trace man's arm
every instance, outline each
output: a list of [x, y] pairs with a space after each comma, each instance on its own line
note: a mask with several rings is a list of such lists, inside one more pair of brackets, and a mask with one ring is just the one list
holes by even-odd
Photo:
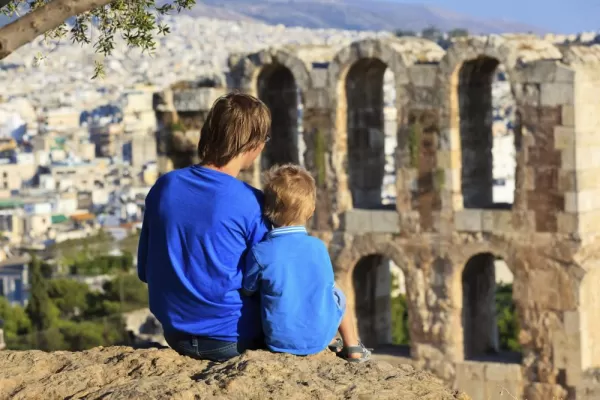
[[149, 229], [147, 220], [146, 216], [148, 212], [144, 212], [143, 222], [138, 245], [137, 267], [139, 279], [147, 284], [146, 269], [147, 257], [149, 234]]
[[247, 253], [245, 260], [243, 279], [242, 287], [241, 291], [242, 295], [249, 296], [253, 295], [258, 289], [262, 273], [262, 267], [257, 261], [251, 248]]
[[248, 248], [250, 248], [257, 243], [263, 240], [267, 233], [269, 232], [270, 224], [264, 217], [261, 213], [254, 218], [248, 230], [248, 235], [247, 242]]

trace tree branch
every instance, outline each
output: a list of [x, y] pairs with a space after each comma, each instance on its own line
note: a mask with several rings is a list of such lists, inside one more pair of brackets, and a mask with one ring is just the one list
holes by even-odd
[[55, 0], [38, 8], [15, 21], [1, 28], [0, 29], [0, 60], [5, 58], [20, 47], [30, 42], [37, 37], [59, 26], [70, 17], [75, 16], [87, 11], [104, 6], [113, 0]]

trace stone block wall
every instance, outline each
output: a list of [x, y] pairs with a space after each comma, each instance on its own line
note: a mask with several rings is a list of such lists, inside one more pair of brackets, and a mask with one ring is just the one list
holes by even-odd
[[218, 97], [226, 93], [226, 88], [220, 87], [203, 87], [202, 84], [215, 85], [213, 81], [207, 82], [180, 82], [154, 96], [154, 105], [158, 128], [156, 133], [158, 170], [161, 175], [175, 169], [181, 168], [198, 162], [197, 155], [197, 146], [202, 126], [213, 103]]
[[456, 378], [457, 386], [463, 389], [467, 393], [475, 399], [503, 400], [507, 398], [521, 398], [522, 392], [522, 373], [519, 365], [498, 363], [462, 362], [457, 364], [456, 373]]
[[[394, 38], [368, 39], [338, 47], [289, 47], [230, 57], [230, 85], [264, 99], [275, 113], [271, 146], [265, 153], [270, 163], [258, 163], [242, 178], [259, 187], [261, 170], [274, 163], [300, 162], [315, 176], [319, 190], [311, 231], [328, 245], [338, 285], [346, 292], [349, 310], [365, 340], [376, 345], [390, 343], [390, 319], [389, 274], [382, 269], [380, 260], [392, 260], [404, 274], [410, 333], [410, 353], [415, 365], [431, 370], [449, 383], [467, 391], [475, 400], [513, 396], [530, 400], [554, 398], [590, 399], [599, 390], [594, 382], [600, 366], [600, 330], [596, 322], [600, 299], [597, 288], [600, 283], [600, 241], [596, 240], [600, 160], [595, 154], [600, 138], [600, 46], [562, 48], [530, 35], [458, 38], [446, 52], [436, 44], [420, 38]], [[491, 78], [499, 65], [506, 74], [516, 103], [514, 135], [516, 161], [514, 203], [496, 204], [492, 192], [492, 154]], [[520, 353], [499, 352], [494, 305], [496, 257], [505, 261], [513, 276], [512, 296], [518, 317]], [[386, 133], [382, 84], [386, 69], [394, 72], [396, 129], [393, 175], [389, 170], [389, 144], [395, 141]], [[382, 187], [393, 178], [396, 186], [395, 208], [382, 203]], [[173, 115], [167, 106], [162, 115], [166, 124]], [[202, 122], [202, 112], [190, 116]]]

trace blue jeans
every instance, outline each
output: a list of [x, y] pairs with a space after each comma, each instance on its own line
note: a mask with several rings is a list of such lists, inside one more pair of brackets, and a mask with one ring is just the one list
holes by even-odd
[[264, 348], [264, 339], [246, 340], [235, 342], [230, 342], [212, 339], [204, 337], [190, 335], [183, 333], [164, 332], [165, 339], [171, 348], [180, 354], [189, 357], [200, 360], [208, 360], [218, 362], [223, 362], [240, 355], [247, 350], [254, 350]]

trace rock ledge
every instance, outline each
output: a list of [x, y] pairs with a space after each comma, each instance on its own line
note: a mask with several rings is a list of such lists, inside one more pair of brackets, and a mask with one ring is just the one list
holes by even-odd
[[418, 371], [409, 366], [396, 367], [384, 362], [372, 361], [362, 364], [347, 363], [328, 352], [309, 357], [302, 357], [258, 351], [251, 352], [222, 364], [194, 360], [181, 356], [169, 349], [156, 349], [136, 350], [126, 347], [98, 347], [85, 352], [0, 351], [0, 399], [149, 399], [323, 399], [417, 399], [424, 400], [469, 399], [466, 395], [451, 391], [438, 379], [426, 372]]

